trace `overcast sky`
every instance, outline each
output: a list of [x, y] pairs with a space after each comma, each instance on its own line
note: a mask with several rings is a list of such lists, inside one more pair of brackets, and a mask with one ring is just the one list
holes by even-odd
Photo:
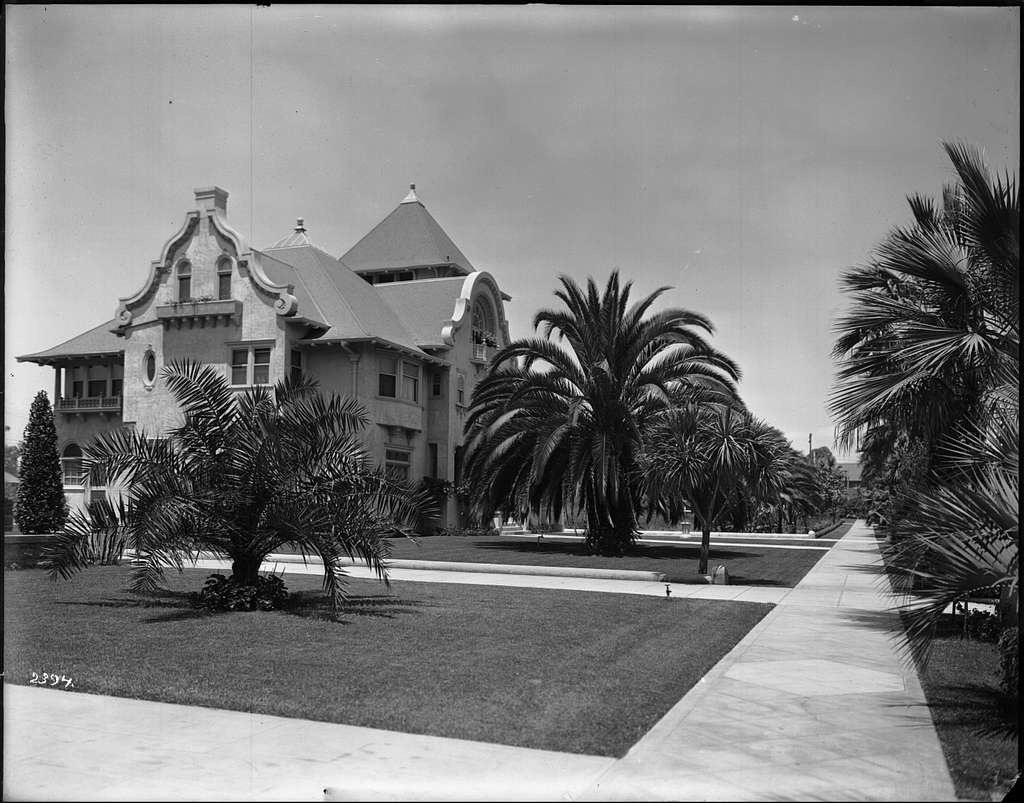
[[513, 337], [527, 335], [534, 311], [552, 304], [558, 274], [603, 280], [616, 267], [642, 292], [671, 284], [665, 303], [706, 313], [716, 324], [715, 344], [741, 363], [741, 394], [754, 411], [788, 434], [797, 448], [833, 444], [826, 399], [834, 374], [831, 324], [843, 303], [836, 284], [841, 269], [862, 262], [890, 227], [908, 221], [907, 193], [938, 195], [952, 173], [939, 141], [960, 138], [983, 148], [991, 167], [1016, 170], [1019, 159], [1019, 8], [359, 7], [6, 6], [6, 422], [19, 440], [35, 392], [53, 389], [53, 369], [15, 363], [14, 356], [51, 347], [112, 317], [120, 296], [132, 295], [193, 204], [193, 188], [215, 184], [229, 190], [228, 221], [258, 248], [272, 244], [304, 216], [310, 239], [335, 256], [344, 252], [397, 205], [414, 181], [421, 200], [478, 269], [489, 270], [513, 299], [506, 308]]

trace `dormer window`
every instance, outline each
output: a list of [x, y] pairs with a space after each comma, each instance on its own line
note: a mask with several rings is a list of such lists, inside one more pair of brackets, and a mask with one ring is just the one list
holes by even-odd
[[180, 262], [177, 268], [178, 294], [178, 301], [186, 301], [191, 299], [191, 264], [186, 260]]
[[218, 284], [218, 300], [230, 300], [232, 296], [231, 276], [231, 261], [226, 257], [222, 257], [218, 262], [217, 266]]

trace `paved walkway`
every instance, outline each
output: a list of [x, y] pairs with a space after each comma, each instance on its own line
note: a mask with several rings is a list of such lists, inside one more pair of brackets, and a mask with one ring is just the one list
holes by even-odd
[[[884, 625], [892, 621], [888, 595], [881, 593], [869, 568], [880, 559], [867, 529], [858, 525], [692, 690], [621, 759], [584, 756], [193, 707], [135, 701], [5, 685], [4, 799], [191, 799], [650, 800], [955, 800], [953, 788], [916, 674], [900, 661]], [[533, 576], [530, 584], [565, 579]]]

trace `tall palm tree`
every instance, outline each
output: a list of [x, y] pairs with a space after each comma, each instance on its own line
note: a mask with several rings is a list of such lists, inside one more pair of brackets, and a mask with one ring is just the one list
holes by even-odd
[[641, 499], [639, 469], [644, 434], [657, 413], [694, 388], [732, 398], [740, 370], [730, 358], [712, 348], [700, 334], [714, 332], [711, 321], [698, 313], [676, 307], [649, 314], [652, 305], [668, 288], [661, 288], [630, 306], [631, 281], [620, 287], [618, 271], [612, 273], [602, 293], [592, 277], [584, 289], [564, 275], [556, 294], [566, 309], [543, 309], [534, 316], [535, 336], [517, 340], [496, 354], [490, 370], [475, 389], [467, 422], [468, 442], [465, 471], [476, 491], [476, 507], [493, 510], [525, 497], [529, 510], [558, 518], [564, 508], [585, 513], [587, 520], [586, 542], [591, 549], [618, 555], [633, 542]]
[[386, 583], [388, 544], [383, 535], [397, 525], [415, 523], [425, 511], [426, 498], [372, 466], [358, 436], [368, 419], [359, 402], [334, 395], [323, 396], [312, 378], [281, 382], [272, 389], [257, 386], [238, 394], [214, 368], [184, 361], [164, 368], [163, 377], [184, 413], [184, 423], [158, 439], [127, 429], [101, 434], [85, 450], [84, 464], [90, 482], [103, 476], [126, 486], [119, 506], [103, 505], [75, 514], [44, 557], [52, 577], [66, 577], [110, 554], [112, 542], [135, 553], [132, 587], [140, 591], [157, 588], [167, 565], [180, 568], [206, 551], [231, 560], [233, 580], [240, 585], [255, 585], [264, 558], [284, 545], [295, 545], [304, 558], [318, 554], [324, 565], [324, 588], [336, 604], [345, 599], [343, 557], [364, 559]]
[[843, 288], [853, 296], [852, 309], [835, 324], [838, 336], [834, 351], [841, 364], [831, 402], [842, 444], [851, 446], [860, 432], [872, 430], [876, 439], [887, 433], [891, 441], [903, 433], [937, 446], [944, 432], [963, 422], [986, 416], [991, 405], [993, 392], [1019, 384], [1019, 219], [1020, 191], [1010, 174], [992, 179], [977, 150], [964, 144], [943, 145], [959, 177], [957, 186], [945, 189], [942, 209], [918, 195], [908, 198], [916, 224], [893, 230], [867, 266], [847, 270], [842, 279]]

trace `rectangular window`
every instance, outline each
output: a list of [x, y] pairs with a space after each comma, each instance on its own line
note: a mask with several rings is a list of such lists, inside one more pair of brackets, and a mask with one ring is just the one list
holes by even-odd
[[84, 485], [85, 479], [85, 472], [81, 458], [62, 458], [63, 486], [80, 486]]
[[221, 300], [227, 300], [231, 298], [231, 273], [220, 273], [218, 276], [218, 298]]
[[178, 301], [188, 301], [191, 297], [191, 276], [180, 276], [178, 280]]
[[397, 394], [397, 370], [398, 360], [393, 358], [379, 357], [379, 385], [378, 392], [380, 396], [384, 397], [395, 398]]
[[428, 443], [429, 457], [429, 463], [430, 477], [434, 478], [438, 477], [438, 443]]
[[297, 349], [292, 349], [290, 355], [290, 375], [293, 383], [298, 383], [302, 377], [302, 352]]
[[271, 350], [268, 348], [258, 348], [253, 351], [254, 358], [253, 361], [253, 385], [264, 385], [269, 384], [270, 370], [270, 356]]
[[88, 397], [93, 398], [101, 397], [105, 396], [106, 390], [106, 379], [100, 379], [98, 380], [89, 380], [88, 385]]
[[385, 466], [386, 474], [393, 479], [405, 481], [409, 479], [409, 475], [411, 459], [411, 454], [409, 451], [387, 448], [385, 451]]
[[420, 371], [419, 366], [413, 363], [403, 362], [403, 398], [414, 402], [418, 402], [418, 395], [419, 377]]
[[436, 371], [432, 373], [431, 380], [431, 394], [432, 398], [440, 398], [442, 394], [442, 371]]
[[235, 349], [230, 353], [232, 354], [231, 367], [231, 385], [248, 385], [248, 361], [249, 349]]

